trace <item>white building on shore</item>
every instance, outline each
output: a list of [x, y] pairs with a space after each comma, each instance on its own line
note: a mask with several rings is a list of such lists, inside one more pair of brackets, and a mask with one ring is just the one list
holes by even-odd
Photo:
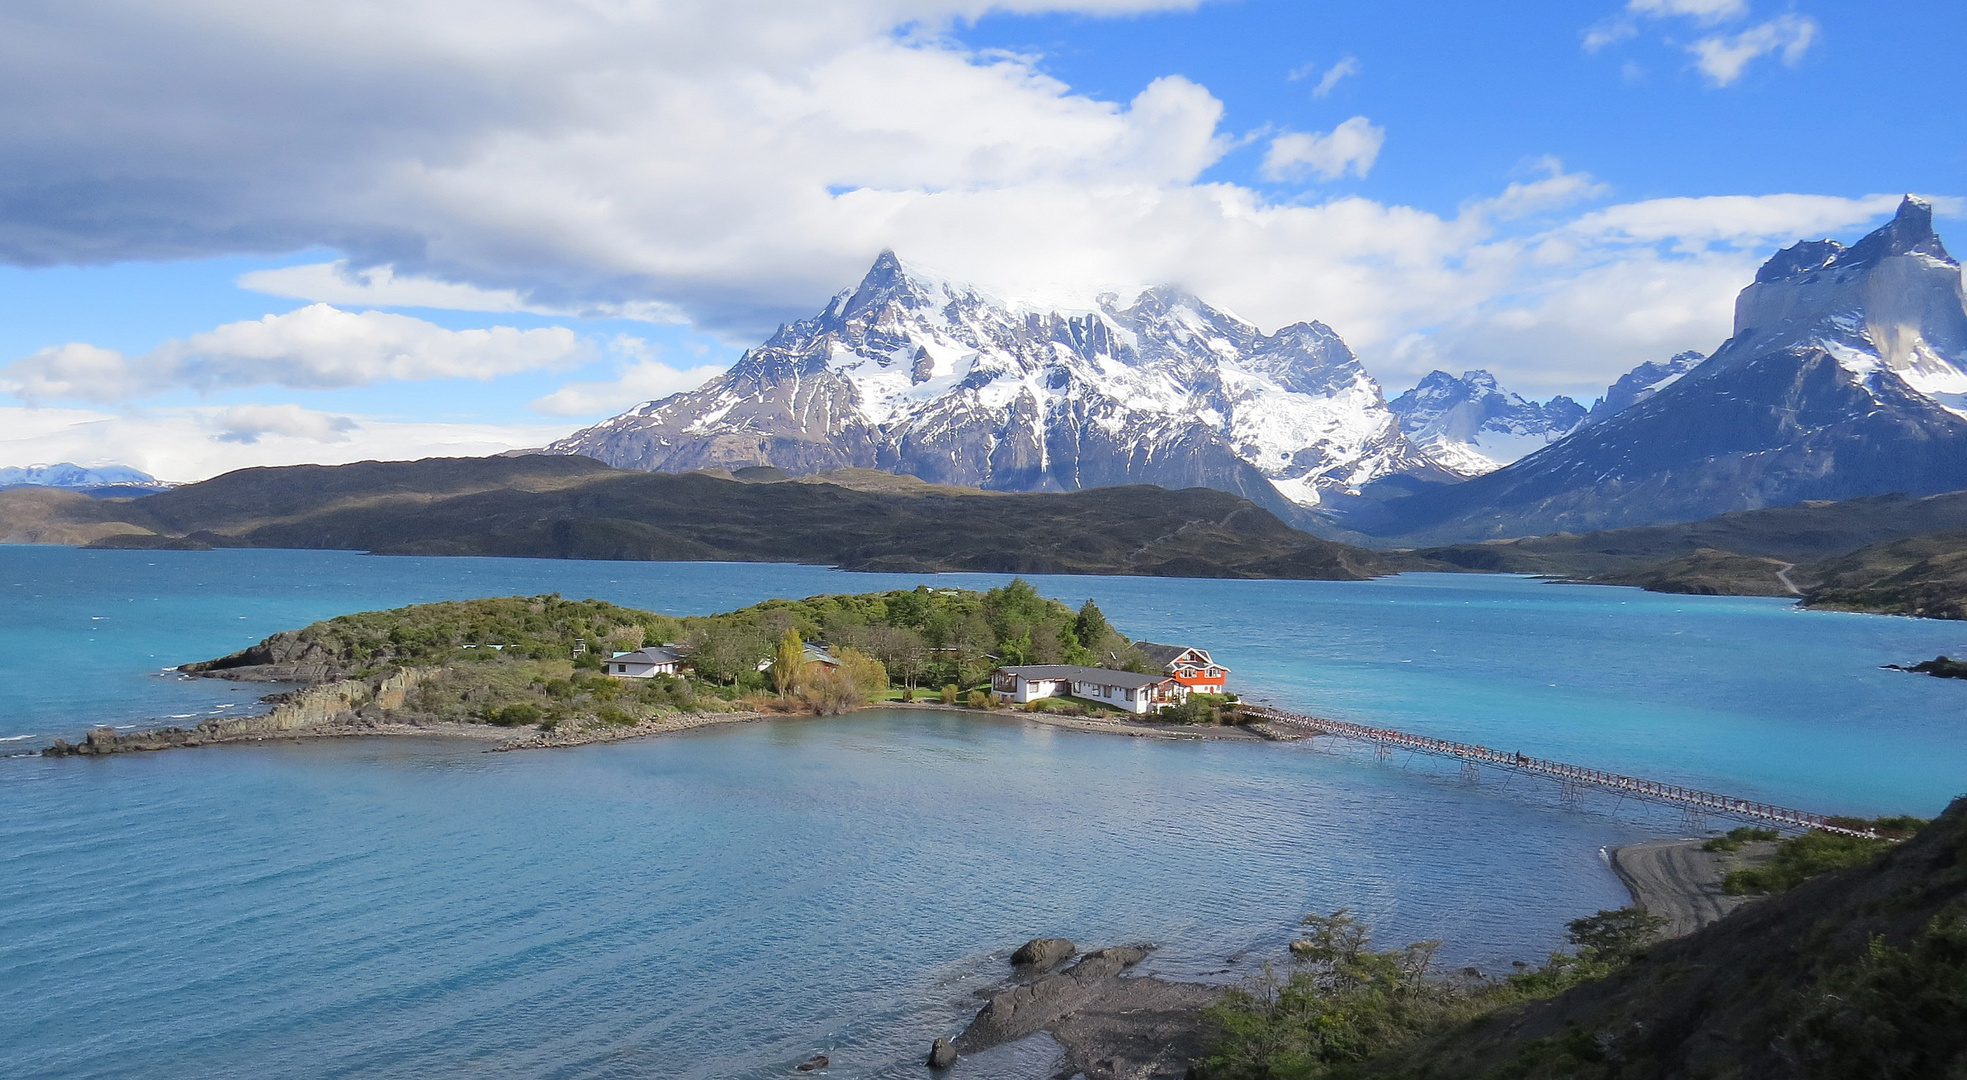
[[603, 672], [609, 675], [624, 678], [651, 678], [661, 675], [680, 675], [683, 658], [675, 647], [668, 646], [647, 647], [629, 652], [614, 654], [603, 661]]
[[1188, 689], [1170, 675], [1147, 674], [1071, 665], [1031, 665], [999, 668], [992, 675], [992, 692], [998, 700], [1015, 704], [1056, 696], [1072, 696], [1104, 704], [1138, 715], [1149, 715], [1164, 706], [1178, 704], [1186, 699]]

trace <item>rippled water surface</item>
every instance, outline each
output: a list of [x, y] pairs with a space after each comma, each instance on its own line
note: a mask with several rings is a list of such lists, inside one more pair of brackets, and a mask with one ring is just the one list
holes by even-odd
[[[1553, 947], [1567, 918], [1625, 901], [1598, 854], [1603, 845], [1679, 831], [1680, 817], [1595, 796], [1567, 808], [1544, 783], [1486, 775], [1473, 784], [1434, 764], [1298, 744], [1186, 744], [1085, 735], [961, 714], [881, 711], [828, 720], [753, 724], [570, 751], [494, 755], [448, 740], [369, 740], [211, 749], [98, 760], [0, 759], [0, 1075], [36, 1077], [764, 1077], [825, 1051], [837, 1077], [912, 1076], [929, 1038], [958, 1028], [1011, 944], [1037, 933], [1164, 945], [1151, 964], [1177, 976], [1231, 978], [1276, 951], [1299, 913], [1352, 905], [1393, 942], [1441, 936], [1451, 963], [1494, 967]], [[1500, 578], [1418, 576], [1368, 583], [1036, 578], [1041, 590], [1076, 604], [1090, 594], [1129, 633], [1208, 644], [1246, 690], [1294, 706], [1831, 811], [1932, 811], [1967, 783], [1967, 685], [1876, 669], [1967, 647], [1961, 625], [1798, 612], [1777, 601], [1673, 597]], [[0, 736], [25, 749], [105, 719], [124, 724], [247, 709], [258, 691], [156, 674], [329, 614], [443, 598], [556, 591], [679, 613], [719, 611], [772, 596], [1002, 578], [847, 575], [808, 567], [373, 558], [314, 552], [137, 553], [0, 546]]]

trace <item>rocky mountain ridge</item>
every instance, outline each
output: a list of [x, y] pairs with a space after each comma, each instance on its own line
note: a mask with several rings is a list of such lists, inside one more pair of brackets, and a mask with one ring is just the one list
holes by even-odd
[[1058, 311], [997, 300], [974, 288], [917, 273], [884, 252], [858, 286], [838, 294], [819, 315], [787, 326], [700, 388], [650, 403], [553, 443], [547, 452], [586, 455], [619, 467], [658, 471], [774, 466], [794, 475], [856, 467], [911, 474], [933, 483], [1015, 491], [1062, 491], [1145, 482], [1171, 488], [1204, 486], [1239, 494], [1288, 517], [1394, 475], [1446, 482], [1457, 478], [1408, 439], [1378, 386], [1331, 327], [1317, 322], [1296, 323], [1269, 334], [1172, 286], [1148, 290], [1127, 306], [1108, 294], [1091, 311]]
[[1587, 408], [1561, 394], [1542, 404], [1500, 388], [1495, 376], [1486, 370], [1469, 371], [1458, 377], [1436, 369], [1389, 403], [1409, 438], [1438, 463], [1464, 477], [1482, 475], [1544, 447], [1575, 430], [1586, 419]]

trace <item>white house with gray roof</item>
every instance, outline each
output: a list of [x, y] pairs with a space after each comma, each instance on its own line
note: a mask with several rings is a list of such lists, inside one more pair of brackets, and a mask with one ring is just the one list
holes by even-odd
[[1054, 696], [1072, 696], [1106, 704], [1125, 711], [1141, 715], [1149, 714], [1166, 705], [1179, 704], [1186, 696], [1188, 690], [1172, 677], [1160, 674], [1145, 674], [1072, 665], [1031, 665], [999, 668], [992, 675], [992, 692], [1001, 701], [1018, 704]]
[[661, 675], [678, 675], [684, 659], [676, 648], [669, 646], [656, 647], [647, 647], [629, 652], [614, 654], [603, 661], [603, 670], [606, 674], [622, 678], [651, 678]]

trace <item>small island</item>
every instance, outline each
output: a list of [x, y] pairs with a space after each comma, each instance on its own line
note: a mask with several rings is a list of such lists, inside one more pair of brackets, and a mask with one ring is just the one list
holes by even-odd
[[499, 750], [572, 746], [773, 716], [834, 714], [885, 703], [992, 710], [1012, 707], [1069, 726], [1119, 729], [1134, 735], [1239, 723], [1236, 701], [1223, 692], [1227, 670], [1200, 649], [1135, 641], [1114, 629], [1091, 599], [1075, 611], [1018, 579], [989, 591], [933, 587], [774, 600], [720, 615], [681, 617], [557, 595], [449, 601], [340, 616], [274, 635], [233, 655], [181, 665], [187, 675], [297, 686], [271, 696], [265, 714], [127, 733], [95, 728], [79, 744], [57, 739], [44, 754], [86, 756], [250, 741], [382, 735], [467, 735], [495, 740]]

